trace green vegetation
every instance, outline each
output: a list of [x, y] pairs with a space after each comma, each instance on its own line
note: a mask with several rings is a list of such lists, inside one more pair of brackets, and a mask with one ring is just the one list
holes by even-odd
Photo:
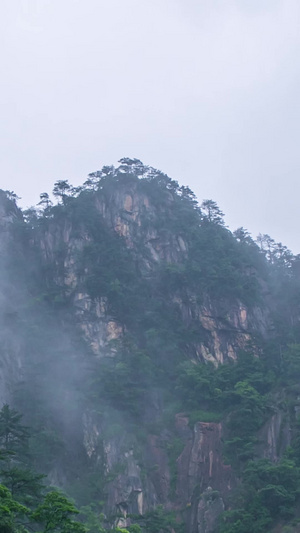
[[232, 511], [225, 512], [222, 518], [220, 532], [225, 533], [263, 533], [269, 530], [276, 520], [289, 520], [294, 516], [295, 510], [295, 505], [299, 497], [299, 490], [300, 472], [293, 461], [284, 458], [277, 464], [273, 464], [271, 461], [264, 459], [249, 462], [243, 472], [243, 487], [240, 495], [237, 499], [238, 504], [238, 508]]
[[[263, 366], [261, 361], [245, 353], [240, 358], [237, 363], [215, 369], [212, 365], [198, 366], [186, 363], [178, 378], [178, 390], [183, 401], [187, 398], [187, 406], [193, 409], [200, 408], [207, 413], [201, 421], [218, 422], [222, 419], [226, 420], [227, 433], [228, 437], [224, 445], [227, 461], [237, 467], [243, 464], [246, 460], [254, 457], [254, 449], [257, 442], [256, 434], [270, 412], [267, 403], [267, 395], [260, 391], [268, 391], [269, 383], [261, 382]], [[197, 411], [191, 411], [190, 422], [200, 420]], [[238, 380], [243, 377], [243, 381]]]
[[[82, 187], [75, 188], [65, 179], [54, 184], [55, 206], [46, 192], [42, 193], [37, 209], [30, 209], [22, 215], [16, 210], [12, 193], [2, 194], [6, 209], [14, 218], [12, 229], [13, 240], [8, 253], [0, 257], [5, 285], [2, 352], [5, 361], [17, 351], [22, 357], [22, 377], [13, 393], [14, 406], [24, 413], [25, 425], [19, 412], [6, 405], [0, 412], [0, 514], [3, 533], [32, 531], [101, 533], [117, 523], [118, 509], [110, 517], [106, 504], [121, 478], [129, 475], [121, 457], [107, 468], [104, 457], [108, 450], [133, 451], [147, 484], [157, 465], [149, 465], [145, 459], [149, 436], [154, 434], [168, 458], [170, 478], [169, 500], [176, 505], [177, 461], [185, 442], [174, 426], [175, 413], [187, 415], [191, 430], [197, 422], [222, 423], [224, 438], [224, 461], [233, 467], [238, 488], [220, 522], [218, 533], [255, 533], [271, 531], [278, 523], [292, 528], [298, 515], [300, 475], [300, 429], [298, 417], [300, 388], [300, 258], [266, 235], [260, 235], [256, 243], [243, 227], [232, 233], [225, 226], [223, 213], [214, 201], [206, 200], [199, 206], [192, 192], [164, 174], [133, 159], [123, 158], [118, 168], [106, 167], [89, 175]], [[253, 318], [251, 341], [239, 354], [236, 362], [229, 360], [219, 367], [205, 360], [199, 347], [210, 345], [210, 333], [200, 320], [203, 314], [222, 331], [224, 342], [237, 334], [230, 313], [242, 304]], [[261, 432], [265, 423], [279, 409], [291, 427], [291, 442], [276, 464], [261, 458]], [[125, 529], [117, 528], [109, 530], [133, 533], [181, 532], [179, 517], [159, 506], [150, 512], [132, 519], [135, 523]], [[64, 494], [48, 486], [49, 475], [73, 497], [80, 509]]]
[[[89, 506], [84, 507], [79, 511], [73, 502], [59, 490], [55, 490], [46, 484], [46, 476], [38, 474], [29, 468], [28, 452], [28, 442], [31, 432], [21, 424], [22, 415], [5, 404], [0, 412], [0, 462], [1, 466], [0, 473], [0, 533], [28, 533], [32, 531], [41, 531], [45, 533], [104, 533], [107, 529], [102, 525], [106, 517]], [[141, 530], [137, 524], [132, 526], [128, 529], [113, 528], [113, 533], [139, 533]], [[78, 515], [83, 519], [76, 520]]]
[[3, 533], [27, 533], [32, 530], [36, 531], [35, 523], [38, 527], [43, 527], [43, 533], [59, 532], [66, 533], [76, 532], [83, 533], [87, 531], [81, 523], [73, 519], [73, 515], [80, 513], [74, 505], [61, 493], [56, 490], [49, 491], [44, 483], [45, 476], [37, 473], [30, 469], [28, 462], [28, 448], [29, 430], [21, 424], [22, 415], [5, 404], [0, 412], [0, 482], [0, 528]]

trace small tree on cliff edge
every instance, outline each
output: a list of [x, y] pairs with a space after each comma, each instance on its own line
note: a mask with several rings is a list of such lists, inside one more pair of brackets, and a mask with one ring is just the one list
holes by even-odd
[[201, 210], [204, 217], [208, 222], [221, 225], [224, 225], [224, 214], [220, 209], [215, 201], [211, 200], [204, 200], [201, 205]]
[[72, 188], [68, 181], [69, 180], [59, 180], [55, 182], [53, 191], [53, 195], [61, 200], [62, 203], [65, 203], [65, 201], [71, 191]]

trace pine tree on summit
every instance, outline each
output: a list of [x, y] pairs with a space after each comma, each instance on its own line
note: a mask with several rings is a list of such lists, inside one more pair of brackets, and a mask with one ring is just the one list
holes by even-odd
[[59, 180], [55, 182], [53, 190], [53, 195], [56, 197], [61, 199], [62, 203], [64, 203], [68, 195], [68, 193], [70, 193], [72, 188], [68, 181], [69, 180]]
[[220, 225], [224, 225], [224, 214], [220, 209], [215, 201], [211, 200], [204, 200], [201, 205], [201, 210], [204, 215], [204, 218], [210, 222], [211, 223], [219, 224]]

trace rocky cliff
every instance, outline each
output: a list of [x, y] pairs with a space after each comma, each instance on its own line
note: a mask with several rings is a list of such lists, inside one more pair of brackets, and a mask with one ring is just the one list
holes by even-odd
[[[241, 352], [250, 351], [259, 360], [264, 346], [274, 335], [274, 298], [267, 278], [265, 260], [252, 240], [242, 244], [224, 226], [216, 210], [208, 216], [198, 208], [191, 192], [162, 174], [135, 161], [123, 160], [120, 167], [93, 174], [80, 190], [61, 190], [60, 201], [54, 208], [47, 204], [43, 212], [22, 214], [4, 192], [0, 197], [0, 221], [2, 337], [0, 387], [0, 399], [22, 409], [26, 418], [42, 435], [40, 456], [36, 460], [38, 468], [46, 470], [51, 482], [67, 488], [83, 504], [103, 500], [102, 508], [109, 522], [122, 527], [130, 526], [135, 516], [143, 517], [161, 505], [166, 512], [172, 512], [188, 533], [211, 533], [216, 530], [219, 516], [229, 504], [231, 495], [240, 482], [239, 476], [224, 458], [227, 412], [216, 421], [202, 418], [180, 395], [180, 369], [182, 364], [213, 367], [237, 361]], [[285, 415], [273, 414], [261, 429], [259, 455], [277, 461], [289, 443], [289, 424]], [[199, 403], [200, 411], [207, 412], [208, 399]], [[33, 413], [36, 402], [40, 407]]]

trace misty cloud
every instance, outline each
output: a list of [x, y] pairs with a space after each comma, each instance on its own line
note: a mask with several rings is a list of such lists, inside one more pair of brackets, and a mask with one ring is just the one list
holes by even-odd
[[298, 252], [297, 225], [299, 153], [299, 3], [295, 1], [223, 2], [121, 0], [80, 2], [68, 0], [61, 1], [4, 1], [1, 25], [4, 81], [1, 91], [2, 110], [1, 161], [2, 188], [15, 190], [22, 198], [23, 206], [37, 202], [41, 191], [50, 190], [57, 179], [68, 179], [75, 185], [81, 184], [87, 174], [128, 154], [160, 169], [194, 189], [199, 199], [212, 198], [219, 203], [231, 228], [243, 225], [255, 235], [259, 232], [268, 233]]

